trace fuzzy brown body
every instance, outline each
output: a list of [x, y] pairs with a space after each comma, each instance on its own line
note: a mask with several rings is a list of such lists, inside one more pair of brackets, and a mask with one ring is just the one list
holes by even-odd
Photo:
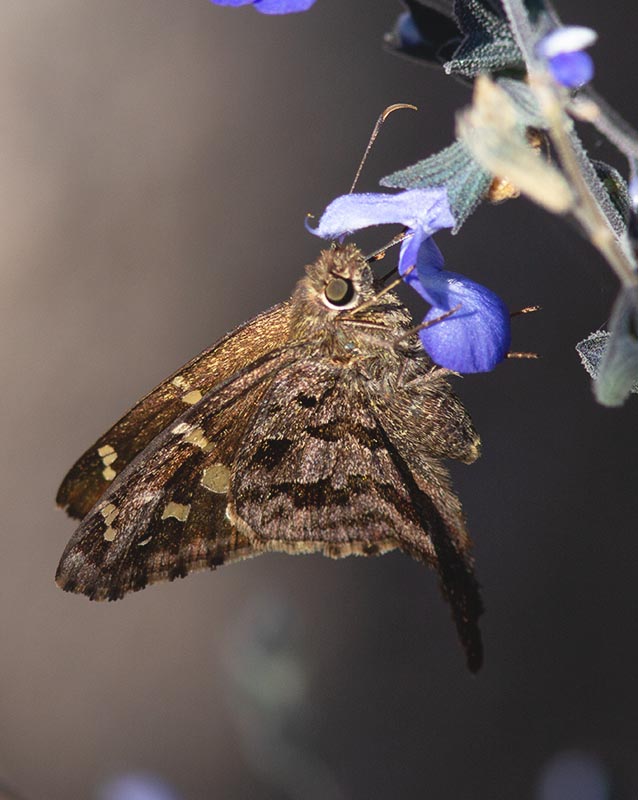
[[481, 644], [477, 621], [482, 609], [469, 551], [470, 545], [461, 508], [439, 459], [447, 456], [470, 464], [479, 454], [479, 439], [465, 410], [450, 388], [444, 371], [434, 366], [412, 333], [410, 315], [394, 294], [380, 292], [360, 251], [352, 245], [325, 250], [300, 281], [291, 299], [256, 317], [201, 354], [143, 399], [78, 460], [61, 486], [56, 500], [72, 516], [84, 519], [63, 554], [56, 577], [61, 587], [97, 599], [116, 599], [156, 581], [272, 551], [295, 553], [319, 552], [332, 557], [379, 554], [397, 548], [436, 568], [473, 670], [481, 664]]

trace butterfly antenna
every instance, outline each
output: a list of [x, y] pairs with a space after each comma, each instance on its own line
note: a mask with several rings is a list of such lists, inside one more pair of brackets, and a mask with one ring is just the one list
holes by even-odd
[[390, 241], [380, 248], [367, 256], [365, 256], [365, 260], [367, 263], [371, 263], [377, 260], [381, 260], [390, 248], [402, 242], [414, 234], [405, 227], [403, 231], [393, 237]]
[[348, 194], [352, 194], [357, 184], [364, 165], [371, 149], [385, 120], [395, 111], [401, 109], [406, 109], [417, 110], [417, 107], [411, 104], [398, 103], [388, 106], [382, 113], [377, 120], [357, 170], [355, 176]]
[[461, 309], [462, 305], [460, 303], [435, 318], [423, 322], [418, 325], [413, 327], [396, 337], [395, 344], [414, 335], [414, 334], [440, 323], [455, 314]]
[[510, 318], [531, 313], [535, 313], [543, 309], [539, 304], [534, 306], [530, 306], [511, 312], [510, 313]]
[[[402, 232], [394, 236], [390, 241], [380, 248], [372, 253], [364, 257], [365, 261], [369, 264], [383, 259], [387, 251], [391, 248], [402, 242], [414, 234], [407, 229], [406, 227]], [[393, 274], [398, 267], [396, 267], [387, 275], [380, 279], [382, 281], [386, 280], [389, 275]]]
[[[509, 359], [539, 359], [540, 355], [533, 352], [509, 352], [506, 357]], [[510, 318], [537, 312], [543, 309], [539, 304], [534, 306], [530, 306], [511, 312], [510, 313]]]

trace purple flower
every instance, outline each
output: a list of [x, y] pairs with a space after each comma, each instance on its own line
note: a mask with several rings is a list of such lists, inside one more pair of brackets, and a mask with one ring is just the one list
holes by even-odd
[[564, 26], [556, 29], [539, 41], [536, 47], [536, 54], [546, 62], [554, 80], [564, 86], [571, 89], [579, 88], [591, 80], [594, 73], [594, 65], [592, 59], [583, 49], [596, 42], [597, 34], [592, 29], [580, 26]]
[[424, 322], [432, 322], [451, 309], [460, 306], [451, 316], [420, 331], [419, 336], [424, 348], [436, 363], [457, 372], [468, 373], [489, 371], [507, 356], [510, 344], [510, 315], [503, 301], [494, 293], [485, 287], [459, 274], [443, 269], [444, 259], [433, 239], [426, 237], [419, 246], [415, 269], [406, 274], [411, 266], [406, 262], [400, 263], [399, 270], [405, 281], [430, 304], [431, 308], [424, 318]]
[[432, 306], [423, 321], [433, 321], [457, 306], [461, 306], [451, 316], [420, 331], [419, 335], [425, 349], [437, 364], [455, 371], [465, 373], [489, 371], [507, 355], [510, 343], [510, 318], [506, 306], [493, 292], [461, 275], [445, 270], [443, 256], [431, 237], [436, 230], [453, 227], [455, 223], [444, 186], [427, 189], [413, 189], [395, 195], [373, 194], [351, 194], [337, 198], [326, 209], [313, 233], [324, 238], [338, 238], [369, 226], [390, 223], [399, 223], [407, 227], [411, 235], [402, 244], [399, 260], [399, 272], [403, 279]]
[[264, 14], [283, 14], [306, 11], [314, 4], [315, 0], [210, 0], [215, 4], [234, 7], [252, 4], [256, 10]]
[[424, 44], [424, 40], [416, 24], [412, 15], [408, 10], [400, 14], [397, 20], [395, 32], [399, 45], [404, 48], [413, 48], [418, 47]]

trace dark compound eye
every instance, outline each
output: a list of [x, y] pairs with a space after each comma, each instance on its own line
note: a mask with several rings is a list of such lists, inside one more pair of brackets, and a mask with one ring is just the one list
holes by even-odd
[[324, 293], [327, 300], [332, 306], [342, 307], [348, 305], [354, 297], [355, 291], [352, 281], [341, 278], [333, 278], [327, 283]]

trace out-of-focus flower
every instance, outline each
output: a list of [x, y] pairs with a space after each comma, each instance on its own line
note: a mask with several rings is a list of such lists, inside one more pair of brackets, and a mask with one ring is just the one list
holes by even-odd
[[[454, 227], [454, 218], [450, 210], [445, 187], [414, 189], [395, 195], [373, 194], [353, 194], [339, 197], [328, 206], [313, 233], [324, 238], [338, 238], [373, 225], [399, 223], [407, 227], [411, 235], [403, 241], [399, 261], [399, 272], [403, 279], [432, 306], [424, 321], [434, 323], [419, 332], [423, 346], [436, 363], [451, 370], [464, 373], [489, 371], [507, 355], [510, 342], [510, 318], [504, 303], [493, 292], [463, 276], [443, 269], [443, 257], [431, 237], [438, 229]], [[434, 321], [457, 306], [461, 306], [451, 316], [439, 323]]]
[[416, 24], [412, 15], [408, 10], [400, 14], [397, 20], [395, 31], [398, 41], [398, 45], [403, 48], [414, 48], [422, 46], [425, 42]]
[[235, 6], [253, 5], [256, 10], [264, 14], [285, 14], [306, 11], [314, 4], [315, 0], [211, 0], [214, 4], [226, 6]]
[[99, 800], [179, 800], [178, 795], [161, 779], [155, 775], [143, 772], [128, 773], [117, 776], [106, 783], [100, 788], [98, 795]]
[[596, 32], [589, 28], [580, 26], [565, 26], [556, 29], [539, 41], [536, 47], [536, 54], [547, 62], [548, 67], [555, 81], [564, 86], [571, 89], [579, 88], [587, 83], [592, 79], [594, 72], [594, 65], [592, 59], [584, 50], [595, 42], [597, 38]]
[[596, 756], [590, 753], [575, 750], [562, 752], [553, 757], [542, 769], [534, 797], [538, 800], [565, 800], [569, 798], [578, 798], [578, 800], [611, 800], [612, 794], [612, 782], [610, 773], [605, 764]]

